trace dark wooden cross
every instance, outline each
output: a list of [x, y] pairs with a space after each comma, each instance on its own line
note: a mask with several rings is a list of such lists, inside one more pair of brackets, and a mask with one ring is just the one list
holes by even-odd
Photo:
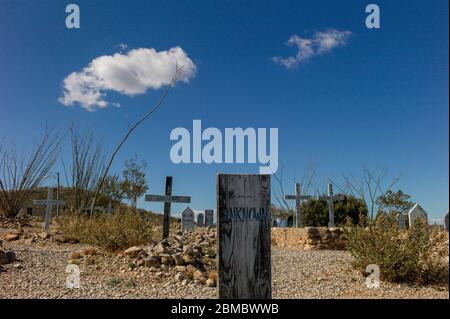
[[341, 200], [345, 199], [345, 196], [341, 195], [334, 196], [333, 193], [333, 186], [332, 184], [328, 184], [328, 195], [326, 196], [318, 196], [319, 201], [320, 200], [325, 200], [328, 202], [329, 214], [329, 222], [328, 227], [335, 227], [334, 216], [334, 204], [333, 202], [337, 200]]
[[301, 195], [301, 187], [300, 183], [296, 183], [295, 186], [295, 195], [285, 195], [285, 200], [295, 200], [296, 202], [296, 210], [295, 227], [302, 227], [303, 225], [302, 221], [301, 206], [301, 201], [309, 199], [313, 196], [307, 195]]
[[165, 195], [145, 195], [145, 201], [152, 202], [164, 202], [164, 206], [163, 229], [163, 239], [168, 238], [169, 235], [170, 221], [171, 203], [191, 203], [191, 197], [187, 196], [172, 196], [172, 180], [173, 180], [172, 176], [167, 176], [166, 178]]

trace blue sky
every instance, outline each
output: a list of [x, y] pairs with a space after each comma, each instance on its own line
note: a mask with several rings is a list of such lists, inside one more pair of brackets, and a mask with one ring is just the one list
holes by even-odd
[[[215, 208], [215, 175], [219, 172], [257, 173], [259, 164], [173, 164], [168, 154], [174, 142], [169, 140], [170, 131], [178, 126], [192, 130], [192, 120], [201, 118], [203, 127], [216, 127], [222, 130], [227, 127], [279, 128], [279, 161], [284, 167], [285, 187], [291, 191], [296, 176], [300, 176], [308, 163], [313, 162], [318, 166], [318, 182], [325, 184], [329, 177], [339, 183], [343, 174], [357, 174], [364, 167], [388, 167], [390, 176], [404, 172], [397, 186], [409, 194], [426, 209], [433, 219], [440, 218], [448, 208], [449, 199], [448, 28], [448, 1], [376, 1], [381, 10], [381, 29], [365, 28], [366, 1], [189, 1], [71, 1], [79, 5], [81, 13], [81, 29], [67, 29], [65, 8], [69, 1], [41, 1], [0, 0], [0, 137], [24, 150], [31, 148], [34, 138], [41, 135], [46, 124], [55, 126], [63, 131], [72, 124], [93, 129], [107, 151], [111, 150], [126, 130], [127, 125], [151, 107], [161, 94], [161, 89], [133, 96], [107, 91], [107, 102], [120, 103], [121, 107], [110, 106], [90, 113], [78, 105], [64, 106], [58, 100], [63, 94], [63, 81], [71, 73], [81, 70], [97, 57], [120, 52], [119, 44], [127, 44], [128, 50], [148, 47], [162, 52], [179, 45], [196, 66], [196, 75], [187, 83], [178, 83], [163, 107], [136, 132], [121, 151], [113, 167], [113, 172], [120, 172], [123, 162], [135, 154], [148, 162], [147, 178], [151, 193], [163, 194], [165, 175], [174, 175], [174, 194], [192, 196], [192, 209]], [[323, 54], [317, 54], [289, 70], [271, 59], [275, 56], [294, 56], [298, 50], [285, 44], [292, 35], [312, 39], [316, 32], [335, 30], [352, 32], [345, 43]], [[163, 205], [140, 202], [139, 206], [161, 211]], [[184, 207], [175, 204], [175, 213]], [[54, 171], [61, 170], [59, 162]], [[63, 156], [69, 156], [65, 147]]]

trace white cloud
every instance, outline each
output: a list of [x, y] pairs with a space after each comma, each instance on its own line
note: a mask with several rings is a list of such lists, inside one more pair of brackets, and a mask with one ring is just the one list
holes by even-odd
[[84, 108], [90, 111], [100, 108], [104, 108], [110, 105], [119, 105], [115, 103], [104, 100], [107, 91], [114, 91], [125, 95], [132, 96], [145, 93], [148, 89], [157, 89], [165, 85], [169, 84], [176, 71], [176, 67], [185, 66], [177, 80], [187, 83], [195, 76], [196, 66], [181, 47], [174, 47], [167, 51], [157, 51], [152, 48], [143, 48], [135, 49], [123, 54], [117, 53], [111, 56], [105, 55], [96, 58], [80, 71], [71, 73], [63, 80], [64, 94], [58, 101], [67, 107], [77, 103]]
[[294, 68], [315, 56], [330, 52], [332, 50], [337, 47], [345, 45], [352, 34], [350, 31], [340, 31], [333, 29], [326, 29], [328, 30], [315, 32], [312, 38], [302, 38], [296, 35], [292, 35], [288, 40], [286, 44], [289, 46], [297, 46], [297, 55], [284, 58], [279, 56], [273, 57], [273, 61], [287, 68]]

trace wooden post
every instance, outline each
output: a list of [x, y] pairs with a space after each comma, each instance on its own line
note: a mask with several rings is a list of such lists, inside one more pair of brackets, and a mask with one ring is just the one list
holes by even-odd
[[270, 175], [242, 175], [218, 174], [217, 179], [217, 206], [218, 252], [219, 256], [218, 273], [218, 284], [219, 298], [224, 299], [266, 299], [271, 298], [271, 247], [270, 218]]
[[[170, 223], [170, 219], [171, 203], [172, 202], [168, 201], [164, 203], [164, 207], [163, 228], [163, 236], [162, 234], [163, 239], [167, 238], [169, 237]], [[170, 197], [172, 194], [172, 183], [173, 179], [172, 176], [167, 176], [166, 179], [165, 191], [165, 195]]]
[[329, 182], [327, 191], [328, 195], [326, 196], [318, 196], [319, 201], [320, 200], [325, 200], [328, 202], [329, 214], [329, 220], [328, 227], [333, 228], [331, 227], [335, 227], [334, 214], [334, 201], [337, 200], [344, 200], [345, 196], [340, 195], [336, 196], [333, 195], [333, 185]]
[[50, 227], [52, 210], [52, 206], [56, 204], [64, 205], [66, 201], [54, 200], [53, 199], [53, 188], [49, 187], [48, 190], [47, 199], [45, 200], [33, 200], [33, 204], [36, 205], [46, 205], [46, 211], [44, 223], [43, 228], [45, 232], [48, 232]]
[[285, 195], [285, 200], [295, 200], [296, 202], [296, 210], [295, 227], [302, 227], [303, 225], [301, 210], [301, 201], [309, 199], [313, 196], [307, 195], [301, 195], [301, 187], [300, 183], [296, 183], [295, 186], [295, 195]]
[[191, 198], [187, 196], [172, 196], [172, 176], [166, 176], [165, 196], [161, 195], [145, 195], [145, 201], [160, 202], [164, 202], [163, 230], [163, 239], [168, 238], [169, 234], [170, 226], [170, 218], [171, 204], [172, 202], [177, 203], [190, 203]]

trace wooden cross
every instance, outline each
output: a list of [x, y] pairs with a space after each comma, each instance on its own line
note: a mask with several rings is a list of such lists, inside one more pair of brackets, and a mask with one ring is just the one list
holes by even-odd
[[307, 195], [301, 195], [301, 187], [300, 183], [296, 183], [295, 186], [295, 195], [285, 195], [284, 199], [287, 200], [295, 200], [296, 202], [296, 212], [295, 227], [302, 227], [303, 223], [302, 222], [301, 205], [301, 201], [309, 199], [313, 196]]
[[329, 222], [328, 227], [335, 227], [334, 216], [334, 206], [333, 202], [336, 200], [341, 200], [345, 199], [345, 196], [341, 195], [335, 196], [333, 194], [333, 186], [330, 182], [330, 184], [328, 184], [328, 195], [326, 196], [319, 196], [316, 198], [320, 200], [324, 200], [328, 201], [329, 215]]
[[47, 206], [46, 211], [44, 223], [44, 231], [47, 232], [49, 231], [50, 223], [51, 222], [52, 206], [56, 204], [57, 205], [64, 205], [66, 201], [57, 200], [53, 200], [53, 188], [48, 187], [48, 192], [47, 199], [45, 200], [33, 200], [33, 204], [36, 205], [45, 205]]
[[172, 196], [172, 180], [173, 180], [172, 176], [166, 176], [165, 195], [145, 195], [145, 201], [152, 202], [164, 202], [164, 207], [163, 230], [163, 239], [168, 238], [169, 234], [170, 223], [170, 219], [171, 203], [191, 203], [191, 197], [187, 196]]

